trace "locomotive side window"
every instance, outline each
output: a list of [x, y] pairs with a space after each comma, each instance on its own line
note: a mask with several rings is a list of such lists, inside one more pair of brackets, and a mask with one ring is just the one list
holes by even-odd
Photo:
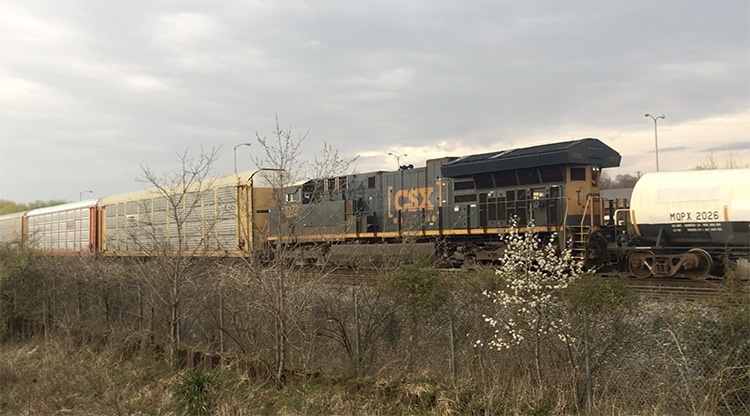
[[375, 188], [375, 178], [374, 176], [372, 177], [368, 177], [368, 188], [372, 189]]
[[309, 204], [313, 198], [313, 194], [314, 186], [311, 182], [302, 186], [302, 194], [301, 203], [304, 204]]
[[525, 201], [526, 199], [526, 190], [524, 189], [519, 189], [517, 192], [517, 201]]
[[314, 182], [313, 199], [314, 202], [318, 202], [322, 201], [325, 190], [324, 188], [326, 183], [322, 180], [317, 180]]
[[570, 180], [573, 181], [585, 181], [586, 177], [586, 168], [585, 168], [579, 167], [581, 168], [570, 168]]
[[327, 183], [328, 199], [331, 201], [335, 200], [336, 182], [336, 178], [327, 178]]
[[515, 207], [515, 199], [516, 195], [515, 190], [507, 190], [506, 193], [506, 205], [505, 216], [506, 214], [505, 222], [510, 223], [515, 215], [516, 212]]
[[548, 167], [540, 169], [542, 180], [543, 183], [556, 182], [564, 182], [564, 175], [562, 169], [559, 167]]
[[338, 188], [344, 190], [348, 188], [348, 184], [347, 177], [339, 177], [338, 180]]
[[540, 183], [539, 175], [537, 169], [530, 169], [532, 170], [519, 171], [518, 174], [519, 181], [521, 185], [537, 184]]
[[553, 186], [551, 187], [550, 188], [550, 198], [559, 198], [561, 193], [561, 190], [559, 186]]
[[494, 180], [498, 187], [506, 187], [517, 186], [518, 184], [515, 173], [511, 171], [512, 172], [503, 172], [494, 174]]
[[475, 177], [476, 188], [479, 189], [489, 189], [494, 188], [494, 184], [492, 176], [492, 175], [487, 174], [489, 175], [479, 175]]
[[527, 209], [528, 203], [527, 198], [527, 194], [525, 189], [517, 189], [516, 210], [515, 214], [518, 219], [518, 225], [527, 225]]
[[458, 181], [454, 182], [454, 189], [455, 191], [466, 190], [474, 190], [475, 188], [473, 178], [472, 180], [464, 181]]
[[455, 196], [454, 201], [456, 203], [476, 202], [477, 198], [476, 194], [473, 194], [469, 195], [459, 195]]
[[558, 198], [560, 198], [561, 192], [561, 186], [551, 186], [549, 189], [549, 195], [550, 199], [549, 204], [549, 211], [548, 224], [557, 224], [559, 216], [558, 207]]
[[500, 196], [495, 198], [488, 198], [488, 219], [491, 221], [505, 221], [505, 197]]

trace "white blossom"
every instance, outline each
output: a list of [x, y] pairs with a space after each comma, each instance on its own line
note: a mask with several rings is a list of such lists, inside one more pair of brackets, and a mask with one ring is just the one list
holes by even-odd
[[564, 320], [563, 308], [558, 293], [576, 279], [582, 272], [580, 264], [573, 258], [570, 248], [559, 250], [555, 243], [557, 236], [553, 234], [548, 241], [543, 242], [531, 223], [526, 233], [520, 233], [515, 218], [511, 232], [504, 236], [505, 250], [495, 274], [502, 277], [505, 282], [505, 287], [499, 290], [482, 292], [498, 307], [493, 316], [483, 315], [483, 319], [494, 331], [490, 340], [486, 342], [478, 341], [474, 345], [501, 350], [520, 344], [527, 339], [552, 334], [564, 342], [574, 342], [568, 322]]

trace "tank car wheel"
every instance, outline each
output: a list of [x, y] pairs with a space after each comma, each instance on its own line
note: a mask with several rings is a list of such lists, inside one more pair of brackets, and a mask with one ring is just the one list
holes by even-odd
[[704, 280], [708, 275], [713, 265], [712, 257], [703, 249], [696, 248], [688, 251], [688, 255], [692, 255], [695, 262], [694, 267], [683, 272], [689, 278], [693, 280]]
[[642, 251], [637, 251], [630, 256], [628, 261], [630, 274], [631, 273], [639, 279], [645, 279], [652, 276], [652, 270], [649, 261], [653, 262], [653, 252], [649, 250], [640, 250]]

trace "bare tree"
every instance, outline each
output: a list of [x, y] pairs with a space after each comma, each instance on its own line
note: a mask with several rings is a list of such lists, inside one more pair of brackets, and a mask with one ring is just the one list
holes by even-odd
[[618, 174], [613, 180], [607, 173], [603, 173], [600, 181], [600, 185], [601, 189], [609, 189], [630, 188], [634, 187], [638, 180], [639, 180], [639, 176], [637, 177], [630, 174]]
[[210, 176], [212, 166], [218, 157], [218, 150], [213, 148], [207, 151], [203, 151], [195, 158], [190, 157], [188, 151], [178, 154], [179, 167], [175, 171], [158, 174], [147, 166], [142, 166], [142, 176], [137, 180], [155, 187], [150, 198], [140, 201], [145, 215], [137, 219], [136, 225], [130, 228], [130, 236], [135, 245], [152, 260], [147, 262], [137, 261], [136, 265], [141, 271], [142, 281], [158, 304], [166, 308], [168, 325], [169, 355], [173, 365], [177, 365], [177, 353], [181, 343], [181, 325], [191, 306], [197, 303], [195, 297], [201, 294], [202, 279], [207, 271], [206, 263], [207, 255], [213, 246], [210, 240], [216, 239], [215, 226], [221, 218], [232, 214], [230, 210], [225, 208], [219, 203], [210, 215], [202, 211], [207, 196], [213, 189], [213, 181]]
[[[250, 268], [256, 280], [253, 284], [261, 287], [254, 293], [262, 295], [254, 300], [274, 318], [274, 374], [277, 384], [281, 385], [284, 381], [284, 375], [288, 365], [288, 352], [290, 341], [290, 333], [294, 331], [303, 336], [298, 320], [308, 305], [315, 282], [325, 276], [325, 271], [315, 274], [307, 273], [304, 280], [298, 278], [300, 271], [294, 267], [293, 253], [288, 245], [279, 244], [274, 247], [272, 262], [263, 268]], [[274, 130], [269, 139], [256, 131], [257, 141], [262, 150], [261, 155], [253, 159], [259, 170], [259, 176], [274, 189], [275, 198], [277, 205], [291, 207], [285, 200], [284, 188], [306, 176], [316, 178], [322, 178], [342, 174], [356, 158], [351, 160], [343, 159], [331, 146], [324, 144], [321, 155], [315, 157], [313, 161], [302, 160], [302, 145], [307, 137], [308, 133], [293, 137], [291, 125], [288, 129], [282, 128], [277, 115]], [[273, 219], [281, 230], [291, 236], [296, 225], [305, 220], [305, 214], [299, 210], [281, 210], [276, 211], [277, 218]], [[290, 279], [295, 279], [292, 286], [294, 290], [290, 292]], [[320, 192], [323, 188], [318, 188], [315, 192]], [[314, 203], [307, 207], [314, 208]]]
[[723, 163], [717, 160], [713, 153], [710, 153], [705, 159], [704, 161], [694, 167], [694, 170], [706, 170], [729, 169], [737, 169], [746, 168], [750, 166], [749, 164], [744, 164], [739, 160], [735, 159], [735, 158], [731, 153]]

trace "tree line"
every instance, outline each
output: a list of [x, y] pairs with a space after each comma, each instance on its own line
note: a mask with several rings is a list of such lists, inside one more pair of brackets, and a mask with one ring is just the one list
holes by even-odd
[[35, 209], [59, 205], [67, 203], [68, 201], [60, 199], [46, 200], [38, 200], [28, 203], [19, 203], [4, 199], [0, 199], [0, 215], [11, 214], [11, 213], [27, 211]]

